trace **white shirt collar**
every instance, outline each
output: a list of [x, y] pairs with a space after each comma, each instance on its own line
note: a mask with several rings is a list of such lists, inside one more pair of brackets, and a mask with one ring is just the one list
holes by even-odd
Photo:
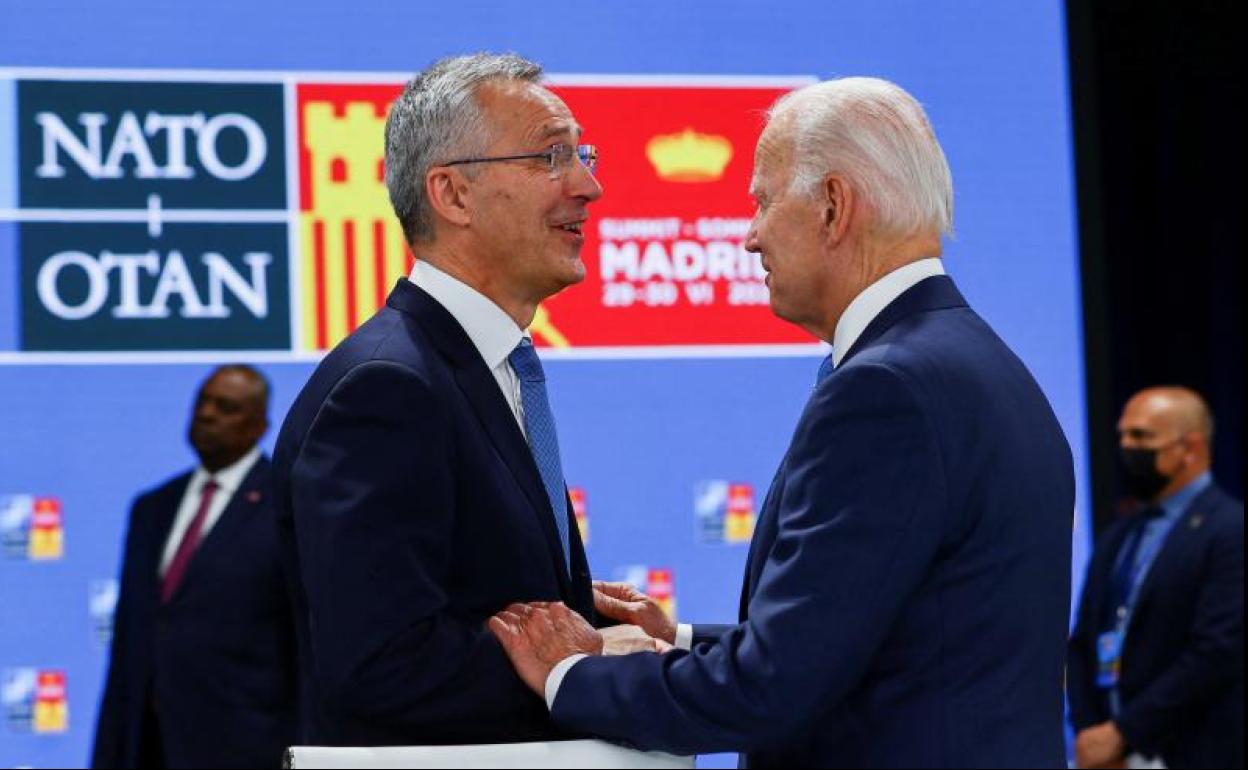
[[881, 278], [861, 292], [847, 307], [836, 326], [832, 342], [833, 366], [839, 366], [842, 360], [871, 322], [890, 304], [902, 294], [924, 279], [945, 274], [942, 261], [937, 257], [923, 259], [904, 265]]
[[510, 316], [491, 300], [471, 287], [419, 258], [415, 263], [409, 279], [432, 297], [450, 313], [465, 331], [489, 369], [496, 369], [517, 346], [525, 335]]
[[228, 497], [237, 491], [259, 457], [261, 453], [261, 448], [257, 445], [236, 462], [212, 474], [201, 466], [196, 471], [191, 483], [193, 489], [198, 489], [210, 477], [215, 480], [223, 496]]

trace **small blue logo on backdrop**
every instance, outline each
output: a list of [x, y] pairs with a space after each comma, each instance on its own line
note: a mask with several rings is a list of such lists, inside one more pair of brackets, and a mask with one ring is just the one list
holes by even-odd
[[50, 669], [14, 668], [5, 670], [0, 677], [0, 709], [3, 709], [5, 725], [9, 731], [20, 733], [51, 734], [64, 733], [68, 730], [67, 678], [64, 671]]
[[89, 585], [88, 608], [93, 630], [94, 639], [99, 647], [104, 648], [110, 646], [113, 636], [115, 611], [119, 594], [118, 580], [113, 579], [92, 580]]
[[694, 486], [693, 503], [697, 532], [697, 542], [704, 544], [735, 544], [748, 543], [752, 538], [755, 520], [755, 499], [752, 485], [721, 480], [700, 481]]
[[5, 725], [10, 732], [31, 732], [33, 725], [35, 696], [38, 671], [33, 668], [16, 668], [5, 670], [0, 678], [0, 708], [3, 708]]
[[43, 561], [58, 560], [62, 558], [64, 549], [64, 529], [61, 505], [58, 498], [37, 496], [26, 494], [0, 495], [0, 549], [6, 558], [18, 560]]

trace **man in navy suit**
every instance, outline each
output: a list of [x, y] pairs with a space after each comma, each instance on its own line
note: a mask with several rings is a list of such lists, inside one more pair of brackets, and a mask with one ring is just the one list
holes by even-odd
[[817, 84], [788, 95], [775, 106], [757, 148], [752, 192], [758, 207], [745, 247], [762, 255], [774, 312], [833, 344], [762, 508], [747, 563], [738, 625], [677, 629], [648, 603], [603, 585], [602, 610], [633, 622], [683, 649], [606, 659], [565, 636], [584, 625], [563, 607], [516, 605], [490, 621], [527, 684], [544, 694], [558, 726], [677, 754], [740, 750], [748, 766], [926, 767], [1057, 767], [1063, 763], [1062, 696], [1074, 490], [1071, 452], [1047, 400], [1023, 364], [966, 302], [941, 267], [941, 234], [951, 230], [952, 188], [947, 164], [921, 106], [897, 86], [877, 79], [853, 78]]
[[481, 55], [443, 60], [413, 79], [392, 107], [386, 130], [385, 169], [390, 198], [417, 260], [411, 276], [398, 281], [385, 306], [324, 359], [296, 400], [280, 433], [274, 460], [284, 559], [296, 604], [303, 676], [311, 699], [302, 742], [335, 745], [492, 743], [543, 739], [557, 735], [542, 702], [522, 684], [486, 624], [488, 617], [519, 598], [562, 601], [592, 620], [594, 613], [588, 566], [568, 499], [543, 371], [526, 331], [541, 301], [584, 277], [582, 224], [601, 190], [592, 173], [596, 150], [578, 143], [581, 129], [564, 103], [540, 84], [541, 68], [516, 56]]
[[270, 465], [256, 444], [267, 430], [268, 384], [260, 373], [248, 366], [232, 365], [217, 368], [199, 389], [188, 433], [200, 461], [200, 467], [140, 496], [134, 503], [128, 527], [108, 675], [99, 715], [92, 761], [93, 767], [256, 767], [277, 764], [295, 736], [297, 704], [294, 625], [285, 591], [278, 550], [276, 521], [269, 489]]
[[1181, 387], [1145, 389], [1127, 402], [1118, 426], [1127, 491], [1143, 505], [1135, 514], [1110, 526], [1100, 537], [1087, 571], [1075, 632], [1070, 640], [1068, 685], [1072, 724], [1076, 732], [1076, 762], [1081, 767], [1097, 767], [1160, 758], [1167, 767], [1243, 767], [1243, 630], [1244, 506], [1218, 487], [1210, 474], [1213, 419], [1207, 406], [1197, 393]]

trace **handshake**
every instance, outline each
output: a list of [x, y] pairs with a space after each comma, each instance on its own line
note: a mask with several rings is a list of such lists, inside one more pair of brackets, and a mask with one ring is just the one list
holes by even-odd
[[592, 627], [583, 617], [560, 602], [537, 602], [512, 604], [488, 620], [489, 630], [497, 637], [520, 677], [538, 696], [544, 696], [546, 683], [550, 673], [560, 662], [573, 655], [623, 655], [638, 652], [665, 653], [674, 646], [678, 626], [653, 599], [626, 583], [594, 582], [593, 589], [595, 609], [600, 614], [624, 624], [599, 630]]

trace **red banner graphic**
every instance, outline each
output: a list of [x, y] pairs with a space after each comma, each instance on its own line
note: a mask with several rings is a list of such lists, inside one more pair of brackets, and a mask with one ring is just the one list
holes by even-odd
[[[788, 89], [751, 87], [617, 86], [556, 87], [586, 131], [584, 141], [600, 147], [599, 177], [605, 195], [591, 207], [583, 256], [587, 269], [587, 279], [546, 302], [547, 322], [571, 347], [810, 343], [815, 341], [801, 329], [781, 321], [771, 313], [759, 258], [741, 248], [754, 210], [748, 195], [755, 145], [763, 127], [763, 112]], [[559, 338], [544, 341], [559, 346]]]
[[[753, 212], [748, 193], [754, 150], [766, 110], [787, 88], [660, 85], [555, 86], [585, 129], [584, 141], [599, 146], [599, 177], [606, 195], [591, 207], [583, 255], [587, 268], [587, 280], [550, 299], [540, 308], [532, 329], [538, 345], [563, 348], [812, 343], [809, 334], [772, 316], [760, 260], [742, 248]], [[389, 103], [401, 89], [397, 84], [304, 84], [297, 87], [300, 223], [301, 327], [304, 350], [330, 348], [378, 309], [394, 280], [410, 270], [411, 259], [389, 207], [382, 166], [384, 122]]]

